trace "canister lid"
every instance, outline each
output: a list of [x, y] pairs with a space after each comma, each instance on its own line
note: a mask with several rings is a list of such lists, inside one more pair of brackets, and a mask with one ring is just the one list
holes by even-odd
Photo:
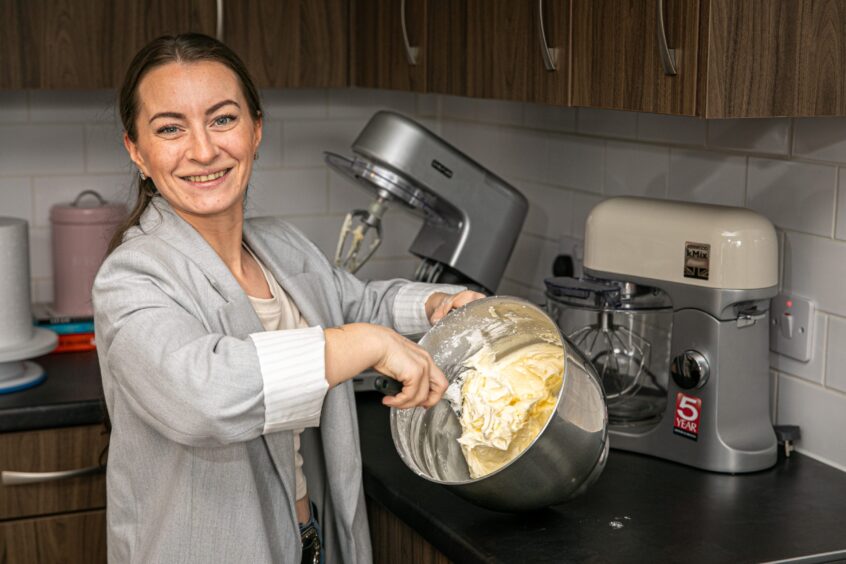
[[98, 193], [92, 190], [85, 190], [78, 195], [73, 202], [53, 205], [50, 212], [50, 219], [52, 223], [75, 224], [116, 224], [123, 220], [127, 213], [126, 205], [122, 203], [108, 202]]

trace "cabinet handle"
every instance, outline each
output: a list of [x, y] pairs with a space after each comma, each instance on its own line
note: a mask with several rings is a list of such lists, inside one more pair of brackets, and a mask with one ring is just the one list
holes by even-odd
[[64, 471], [44, 472], [29, 472], [3, 471], [0, 474], [0, 483], [5, 486], [27, 485], [60, 480], [70, 478], [96, 474], [103, 472], [107, 468], [103, 465], [98, 465], [89, 467]]
[[220, 41], [223, 41], [224, 31], [224, 0], [216, 0], [216, 25], [215, 38]]
[[656, 0], [656, 32], [658, 47], [661, 59], [662, 66], [665, 74], [671, 76], [677, 75], [677, 72], [675, 59], [676, 49], [670, 49], [668, 45], [665, 27], [664, 8], [664, 0]]
[[410, 66], [416, 66], [419, 49], [419, 47], [411, 46], [408, 35], [406, 20], [406, 0], [401, 0], [400, 8], [401, 14], [401, 25], [405, 51], [407, 61]]
[[538, 36], [544, 65], [547, 71], [557, 71], [558, 48], [549, 48], [545, 33], [545, 29], [543, 11], [544, 0], [538, 0], [537, 5], [537, 23], [539, 32]]

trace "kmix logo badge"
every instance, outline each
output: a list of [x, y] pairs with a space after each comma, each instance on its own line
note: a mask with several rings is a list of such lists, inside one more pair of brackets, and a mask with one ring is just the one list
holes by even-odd
[[701, 399], [678, 392], [676, 399], [676, 404], [673, 433], [694, 440], [698, 440], [702, 401]]

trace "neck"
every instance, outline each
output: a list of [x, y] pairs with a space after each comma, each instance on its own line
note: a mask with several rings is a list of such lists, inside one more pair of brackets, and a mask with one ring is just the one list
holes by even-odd
[[199, 233], [214, 250], [226, 265], [230, 271], [237, 275], [243, 271], [242, 250], [243, 236], [242, 238], [244, 220], [243, 211], [239, 209], [236, 213], [212, 217], [203, 217], [190, 215], [174, 210]]

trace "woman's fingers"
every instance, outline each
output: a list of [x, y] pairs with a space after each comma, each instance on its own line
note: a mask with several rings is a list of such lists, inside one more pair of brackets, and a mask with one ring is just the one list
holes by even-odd
[[430, 407], [439, 401], [446, 388], [446, 378], [434, 362], [428, 353], [418, 345], [396, 334], [391, 334], [389, 340], [384, 358], [374, 366], [376, 370], [402, 383], [403, 388], [397, 395], [383, 398], [383, 404], [391, 407], [402, 408], [408, 408], [420, 405]]

